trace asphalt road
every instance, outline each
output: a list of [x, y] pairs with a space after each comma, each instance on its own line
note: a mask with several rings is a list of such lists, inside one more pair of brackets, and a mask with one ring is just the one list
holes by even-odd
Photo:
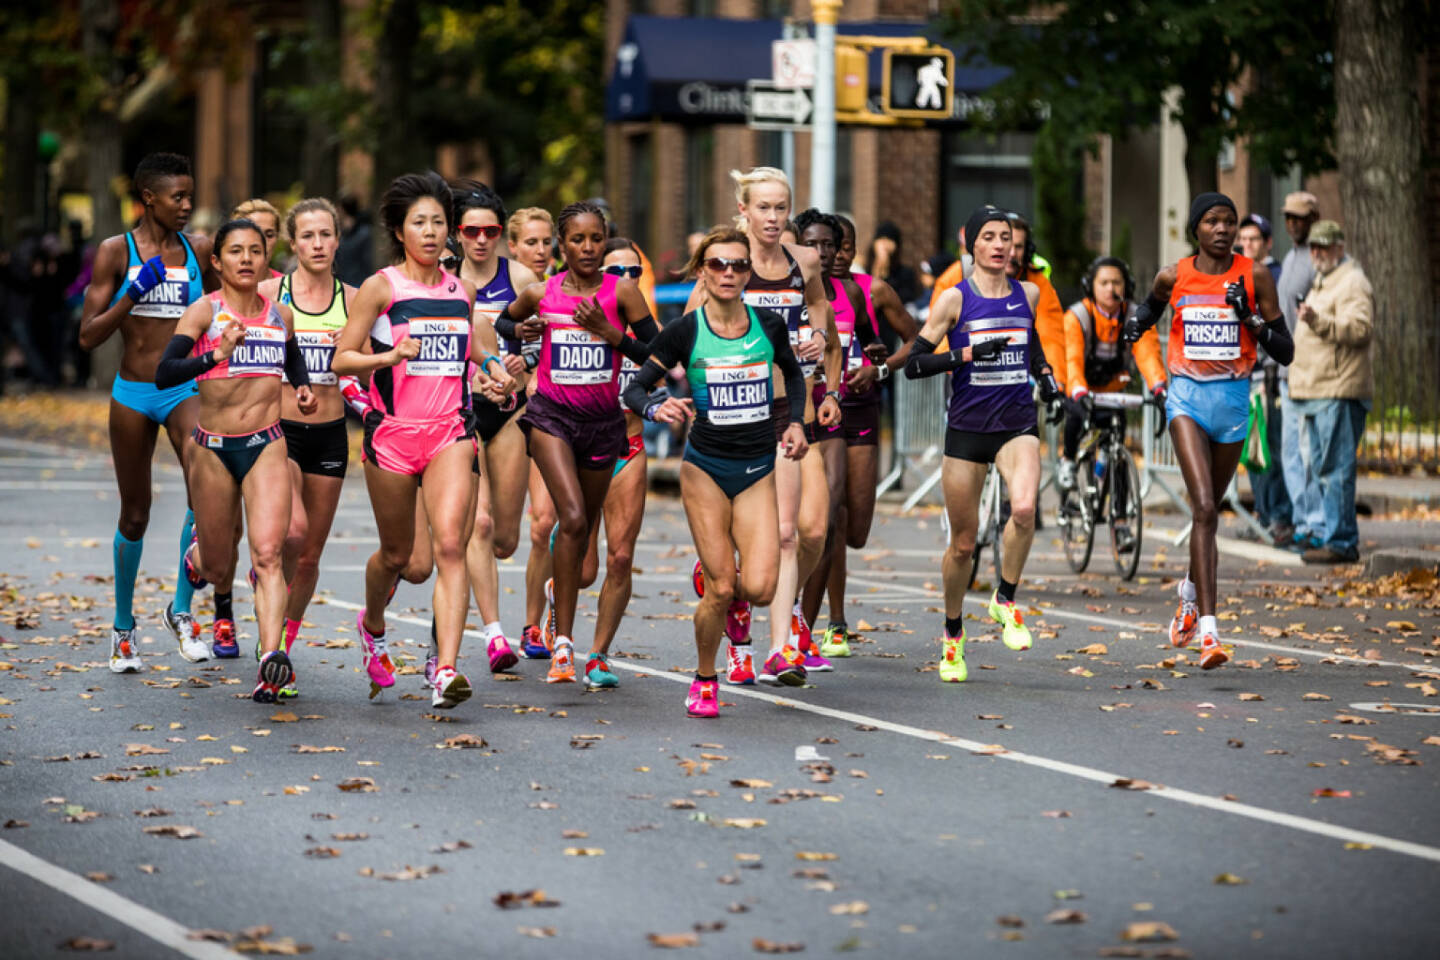
[[[879, 517], [870, 546], [853, 559], [851, 621], [866, 632], [853, 657], [803, 691], [726, 690], [719, 722], [688, 720], [682, 705], [692, 661], [688, 537], [677, 501], [653, 497], [638, 553], [636, 596], [617, 643], [621, 687], [601, 695], [543, 684], [543, 664], [523, 661], [506, 681], [489, 677], [479, 640], [461, 663], [478, 688], [469, 704], [437, 718], [415, 674], [371, 702], [352, 631], [364, 560], [376, 543], [364, 490], [353, 470], [297, 655], [302, 698], [275, 708], [249, 702], [253, 659], [186, 664], [158, 619], [172, 582], [182, 498], [178, 474], [163, 451], [138, 600], [147, 673], [119, 678], [106, 670], [115, 495], [105, 455], [0, 438], [0, 957], [52, 956], [75, 937], [108, 942], [121, 957], [217, 956], [232, 946], [338, 957], [631, 957], [652, 951], [648, 935], [675, 936], [696, 956], [754, 955], [763, 948], [913, 957], [1433, 957], [1440, 932], [1440, 804], [1440, 608], [1435, 587], [1345, 585], [1306, 568], [1222, 555], [1223, 622], [1236, 662], [1206, 674], [1169, 648], [1162, 633], [1185, 552], [1159, 543], [1176, 518], [1155, 519], [1138, 581], [1121, 585], [1098, 553], [1088, 574], [1073, 576], [1046, 530], [1022, 588], [1039, 641], [1023, 655], [1007, 650], [986, 622], [973, 620], [969, 683], [943, 686], [935, 676], [940, 525], [934, 511]], [[415, 669], [428, 631], [428, 590], [404, 585], [392, 606], [391, 633]], [[1365, 521], [1361, 535], [1375, 542], [1436, 544], [1435, 523]], [[518, 631], [524, 550], [501, 570], [507, 628]], [[246, 590], [236, 590], [242, 652], [254, 643]], [[495, 898], [538, 890], [523, 906], [502, 910]], [[1367, 706], [1417, 703], [1420, 713]], [[466, 734], [484, 746], [446, 746]]]

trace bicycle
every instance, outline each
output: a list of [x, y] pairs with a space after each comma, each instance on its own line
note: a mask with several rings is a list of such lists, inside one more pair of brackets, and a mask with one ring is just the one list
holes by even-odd
[[1149, 404], [1161, 408], [1156, 434], [1163, 432], [1165, 420], [1160, 402], [1156, 398], [1124, 393], [1103, 393], [1092, 395], [1093, 411], [1087, 415], [1081, 449], [1077, 455], [1074, 485], [1062, 491], [1058, 519], [1064, 550], [1071, 569], [1078, 573], [1085, 571], [1093, 552], [1095, 527], [1102, 518], [1109, 528], [1112, 557], [1123, 580], [1132, 580], [1137, 570], [1142, 550], [1143, 528], [1143, 502], [1139, 472], [1124, 442], [1125, 411]]

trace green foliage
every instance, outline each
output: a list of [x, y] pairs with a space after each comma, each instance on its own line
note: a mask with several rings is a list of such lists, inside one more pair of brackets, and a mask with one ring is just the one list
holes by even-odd
[[1061, 289], [1078, 288], [1078, 280], [1093, 255], [1084, 244], [1085, 207], [1075, 199], [1081, 195], [1084, 152], [1088, 146], [1087, 137], [1076, 127], [1051, 121], [1038, 130], [1032, 157], [1032, 168], [1036, 185], [1035, 227], [1037, 244], [1052, 264], [1052, 282]]

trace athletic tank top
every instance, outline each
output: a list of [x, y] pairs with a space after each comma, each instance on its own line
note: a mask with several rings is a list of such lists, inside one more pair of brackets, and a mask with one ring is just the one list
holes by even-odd
[[[537, 371], [536, 392], [592, 416], [617, 412], [616, 387], [620, 366], [620, 354], [601, 338], [591, 333], [574, 321], [575, 308], [581, 298], [562, 292], [562, 284], [568, 270], [546, 279], [544, 292], [537, 307], [537, 315], [545, 322]], [[602, 283], [596, 296], [607, 319], [619, 330], [625, 329], [618, 310], [617, 289], [619, 278], [611, 274], [602, 274]]]
[[[805, 299], [805, 285], [802, 268], [782, 243], [781, 248], [789, 265], [787, 273], [781, 278], [773, 280], [762, 277], [757, 270], [752, 269], [742, 300], [747, 306], [772, 310], [784, 319], [790, 334], [792, 348], [812, 336]], [[816, 361], [800, 361], [803, 374], [807, 379], [812, 377], [817, 366]]]
[[407, 336], [419, 341], [421, 349], [417, 358], [373, 371], [369, 393], [373, 405], [387, 416], [412, 420], [432, 420], [455, 416], [470, 403], [467, 373], [471, 331], [471, 305], [463, 283], [457, 277], [442, 271], [441, 280], [431, 287], [410, 279], [393, 265], [380, 271], [391, 284], [392, 300], [374, 322], [370, 335], [373, 352], [386, 352]]
[[771, 371], [774, 361], [774, 346], [763, 330], [753, 308], [746, 306], [749, 327], [743, 337], [732, 339], [721, 338], [711, 329], [702, 306], [696, 313], [696, 339], [689, 358], [684, 364], [698, 418], [717, 426], [731, 426], [769, 421], [773, 396]]
[[226, 326], [234, 319], [246, 324], [245, 340], [238, 344], [230, 357], [196, 377], [197, 381], [225, 378], [283, 377], [287, 331], [276, 305], [262, 296], [262, 308], [259, 315], [252, 317], [240, 316], [226, 305], [219, 290], [209, 294], [212, 311], [211, 323], [192, 348], [192, 356], [202, 356], [216, 347]]
[[1036, 424], [1036, 411], [1029, 382], [1031, 343], [1034, 333], [1034, 315], [1021, 282], [1011, 279], [1009, 295], [997, 298], [987, 298], [976, 291], [973, 280], [964, 282], [962, 308], [956, 323], [948, 335], [949, 350], [958, 350], [997, 339], [1009, 342], [994, 359], [963, 364], [953, 372], [948, 421], [950, 428], [969, 432], [994, 433], [1026, 429]]
[[342, 282], [333, 278], [332, 298], [328, 306], [319, 314], [306, 313], [294, 303], [292, 291], [292, 273], [282, 277], [278, 293], [278, 302], [290, 306], [292, 311], [295, 339], [304, 357], [311, 385], [337, 385], [338, 379], [331, 369], [335, 351], [332, 335], [344, 327], [348, 317]]
[[[185, 253], [185, 263], [181, 266], [166, 266], [166, 278], [142, 298], [141, 302], [132, 306], [131, 315], [177, 320], [189, 305], [204, 296], [200, 266], [186, 235], [179, 232], [178, 237]], [[125, 234], [127, 249], [125, 280], [112, 298], [111, 307], [120, 301], [129, 285], [137, 276], [143, 264], [132, 231]]]
[[[502, 256], [497, 258], [497, 266], [495, 274], [487, 284], [478, 290], [474, 310], [475, 317], [484, 317], [493, 326], [497, 318], [507, 305], [517, 299], [518, 295], [511, 279], [508, 259]], [[503, 352], [517, 355], [521, 354], [521, 341], [504, 338], [499, 342]]]
[[1199, 381], [1227, 380], [1248, 378], [1255, 361], [1256, 345], [1254, 334], [1240, 322], [1233, 308], [1225, 302], [1226, 286], [1241, 279], [1253, 309], [1255, 302], [1252, 259], [1236, 254], [1229, 269], [1222, 275], [1202, 274], [1195, 269], [1195, 257], [1182, 258], [1177, 264], [1177, 278], [1169, 300], [1172, 311], [1172, 323], [1167, 345], [1167, 366], [1171, 374]]
[[[868, 321], [878, 340], [879, 328], [875, 315], [872, 293], [874, 279], [872, 275], [863, 273], [852, 273], [849, 278], [857, 283], [863, 295]], [[870, 404], [878, 404], [881, 399], [881, 390], [877, 387], [873, 387], [863, 394], [854, 395], [842, 390], [841, 403], [850, 406]], [[872, 361], [865, 355], [857, 339], [851, 339], [850, 348], [846, 355], [846, 371], [866, 366], [873, 366]]]

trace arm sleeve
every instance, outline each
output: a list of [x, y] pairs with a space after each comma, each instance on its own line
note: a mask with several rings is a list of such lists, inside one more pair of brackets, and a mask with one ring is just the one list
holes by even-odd
[[616, 349], [633, 362], [638, 365], [644, 364], [651, 354], [650, 345], [642, 342], [627, 334], [622, 334], [622, 338]]
[[785, 384], [786, 396], [790, 398], [800, 398], [800, 402], [792, 401], [789, 405], [791, 423], [803, 423], [805, 411], [805, 380], [799, 363], [790, 345], [788, 327], [778, 315], [770, 311], [757, 311], [763, 329], [771, 341], [775, 365], [780, 369]]
[[643, 364], [640, 370], [632, 379], [622, 395], [622, 399], [628, 408], [641, 417], [645, 416], [647, 406], [651, 403], [650, 393], [665, 376], [667, 368], [659, 363], [652, 357]]
[[636, 340], [646, 344], [652, 343], [657, 337], [661, 328], [651, 313], [647, 315], [638, 322], [630, 324], [630, 329]]
[[938, 353], [934, 352], [936, 347], [922, 336], [917, 336], [913, 343], [909, 357], [904, 368], [906, 377], [910, 379], [916, 379], [945, 373], [959, 367], [963, 362], [960, 351], [951, 350]]
[[1055, 376], [1053, 366], [1047, 361], [1046, 348], [1043, 343], [1037, 341], [1031, 344], [1030, 357], [1030, 373], [1038, 379], [1048, 371], [1052, 377]]
[[163, 354], [155, 372], [155, 384], [158, 389], [168, 389], [194, 379], [217, 365], [213, 357], [213, 350], [199, 357], [189, 356], [196, 342], [193, 338], [178, 334], [172, 337]]
[[[637, 359], [627, 353], [641, 368], [623, 394], [622, 399], [628, 408], [643, 417], [646, 408], [651, 401], [649, 394], [664, 378], [670, 368], [688, 357], [693, 346], [696, 323], [695, 315], [691, 313], [659, 330], [641, 358]], [[638, 342], [626, 337], [633, 343]]]
[[293, 387], [297, 388], [310, 385], [309, 375], [302, 350], [293, 337], [286, 340], [284, 368], [287, 380]]
[[1283, 314], [1265, 323], [1257, 335], [1257, 341], [1273, 359], [1281, 365], [1288, 366], [1294, 358], [1294, 342], [1284, 320]]
[[493, 326], [499, 336], [505, 339], [514, 340], [519, 340], [519, 335], [517, 328], [517, 323], [509, 317], [507, 311], [502, 311], [494, 320]]

